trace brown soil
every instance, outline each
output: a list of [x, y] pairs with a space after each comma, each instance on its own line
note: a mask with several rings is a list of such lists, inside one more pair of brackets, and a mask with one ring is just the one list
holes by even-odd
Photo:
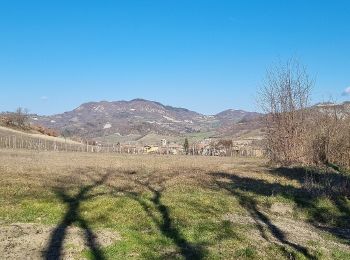
[[[33, 224], [15, 223], [17, 224], [5, 225], [1, 225], [0, 234], [0, 253], [1, 259], [24, 259], [42, 259], [44, 253], [51, 235], [55, 227], [51, 226], [46, 226], [38, 224]], [[71, 227], [67, 229], [67, 234], [65, 240], [64, 239], [63, 251], [61, 255], [62, 259], [82, 259], [81, 252], [88, 248], [85, 244], [84, 234], [82, 230], [76, 227]], [[116, 233], [108, 230], [97, 230], [96, 233], [98, 244], [102, 247], [106, 247], [115, 243], [120, 240], [120, 236]]]

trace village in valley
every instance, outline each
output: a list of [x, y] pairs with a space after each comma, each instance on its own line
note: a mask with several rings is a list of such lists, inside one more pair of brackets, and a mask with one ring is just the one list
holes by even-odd
[[[212, 156], [225, 156], [264, 157], [263, 137], [259, 137], [236, 140], [213, 138], [206, 138], [202, 140], [192, 140], [189, 142], [187, 138], [177, 138], [181, 141], [170, 141], [167, 139], [161, 139], [147, 143], [135, 141], [131, 141], [123, 143], [103, 143], [98, 141], [70, 139], [60, 137], [52, 136], [52, 130], [46, 130], [48, 135], [39, 135], [35, 126], [32, 134], [25, 133], [14, 129], [10, 129], [0, 126], [0, 148], [10, 148], [14, 149], [18, 148], [42, 151], [60, 151], [101, 152], [106, 152], [124, 154], [148, 154], [171, 155], [189, 155]], [[43, 131], [43, 127], [38, 128]], [[183, 143], [180, 139], [184, 139]]]
[[152, 154], [191, 155], [214, 156], [237, 156], [258, 157], [262, 157], [264, 154], [263, 146], [261, 144], [261, 140], [251, 139], [241, 140], [237, 141], [229, 140], [218, 140], [213, 138], [208, 138], [203, 140], [194, 142], [194, 143], [188, 145], [187, 150], [185, 145], [180, 143], [172, 142], [168, 142], [167, 139], [161, 139], [159, 144], [147, 144], [143, 146], [143, 147], [137, 144], [132, 144], [118, 145], [121, 150], [127, 153], [137, 154], [141, 153]]

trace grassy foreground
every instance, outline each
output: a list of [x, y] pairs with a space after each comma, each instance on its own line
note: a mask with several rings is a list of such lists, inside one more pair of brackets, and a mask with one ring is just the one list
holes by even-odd
[[[341, 183], [348, 185], [350, 176], [343, 174], [313, 172], [309, 174], [302, 169], [269, 169], [263, 160], [244, 158], [189, 157], [181, 156], [113, 155], [99, 154], [11, 151], [0, 150], [0, 228], [28, 223], [40, 225], [41, 229], [49, 228], [49, 235], [45, 241], [41, 241], [41, 257], [48, 259], [68, 258], [67, 248], [74, 252], [70, 257], [94, 259], [350, 259], [350, 202], [347, 192], [335, 189], [332, 184]], [[83, 231], [85, 243], [81, 250], [75, 249], [73, 244], [65, 243], [68, 230], [72, 225]], [[3, 234], [0, 230], [0, 255], [8, 256], [9, 249], [4, 245], [12, 233]], [[119, 239], [106, 243], [97, 239], [99, 234], [107, 231], [118, 234]], [[13, 245], [12, 256], [22, 259], [23, 249], [13, 255], [17, 248]], [[321, 181], [325, 175], [330, 176], [326, 181]]]

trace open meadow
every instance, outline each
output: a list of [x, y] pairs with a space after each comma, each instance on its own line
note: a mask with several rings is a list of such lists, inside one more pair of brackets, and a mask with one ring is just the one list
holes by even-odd
[[349, 175], [332, 172], [318, 172], [313, 170], [269, 168], [265, 160], [252, 158], [178, 156], [128, 155], [0, 150], [0, 259], [201, 259], [350, 259], [350, 228]]

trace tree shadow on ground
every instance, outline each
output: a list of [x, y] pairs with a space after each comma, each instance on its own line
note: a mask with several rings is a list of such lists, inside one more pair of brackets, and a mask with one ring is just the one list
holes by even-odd
[[345, 173], [334, 171], [336, 170], [324, 169], [324, 170], [315, 168], [295, 167], [290, 168], [286, 167], [281, 167], [270, 170], [270, 173], [273, 175], [286, 178], [290, 180], [294, 180], [300, 183], [302, 187], [307, 190], [310, 195], [325, 196], [333, 198], [336, 197], [350, 197], [350, 175]]
[[[60, 223], [51, 234], [50, 241], [44, 254], [44, 259], [61, 259], [63, 248], [63, 243], [69, 226], [76, 224], [84, 230], [85, 235], [85, 239], [94, 259], [106, 259], [96, 239], [96, 235], [92, 231], [87, 222], [80, 214], [80, 208], [81, 204], [98, 196], [109, 195], [117, 197], [125, 196], [137, 202], [156, 225], [162, 235], [170, 239], [179, 250], [179, 253], [172, 252], [164, 253], [163, 257], [164, 259], [176, 257], [180, 254], [185, 259], [203, 259], [205, 255], [205, 251], [202, 246], [193, 244], [187, 240], [176, 226], [171, 216], [170, 209], [162, 201], [163, 192], [166, 190], [165, 183], [178, 174], [153, 177], [149, 175], [145, 176], [134, 171], [129, 171], [121, 172], [109, 170], [107, 174], [101, 176], [97, 180], [86, 174], [84, 170], [80, 170], [78, 174], [82, 174], [91, 180], [93, 184], [82, 186], [76, 194], [71, 196], [69, 192], [65, 187], [70, 185], [64, 182], [58, 187], [54, 188], [55, 194], [68, 208], [63, 218]], [[104, 187], [102, 193], [92, 193], [99, 185]], [[151, 199], [144, 196], [145, 192], [151, 192]], [[81, 180], [77, 179], [78, 183]]]
[[[257, 201], [253, 197], [246, 194], [241, 191], [246, 191], [255, 192], [259, 194], [263, 193], [265, 196], [267, 192], [271, 191], [271, 189], [266, 189], [267, 182], [264, 186], [262, 183], [256, 183], [255, 181], [259, 182], [261, 181], [253, 179], [247, 178], [243, 178], [233, 175], [226, 173], [212, 173], [213, 176], [219, 178], [215, 181], [218, 187], [227, 191], [233, 196], [238, 199], [239, 204], [246, 209], [249, 214], [254, 221], [257, 228], [264, 239], [271, 242], [265, 230], [265, 226], [270, 233], [280, 244], [285, 245], [280, 247], [288, 257], [291, 253], [283, 246], [288, 246], [292, 248], [298, 252], [302, 254], [309, 259], [317, 259], [308, 252], [307, 248], [297, 244], [290, 242], [286, 237], [285, 233], [274, 224], [269, 217], [258, 208]], [[219, 180], [224, 178], [231, 180], [231, 182], [221, 181]], [[277, 189], [281, 191], [281, 187], [278, 186]]]
[[[108, 178], [109, 174], [102, 175], [98, 180], [93, 180], [92, 184], [81, 187], [78, 192], [74, 195], [69, 195], [67, 190], [62, 187], [56, 187], [54, 191], [56, 195], [68, 208], [63, 218], [58, 226], [54, 230], [51, 235], [47, 248], [43, 256], [47, 260], [55, 260], [61, 259], [63, 250], [63, 244], [67, 231], [68, 227], [74, 224], [78, 224], [78, 226], [84, 230], [84, 234], [86, 242], [86, 244], [91, 251], [92, 257], [97, 260], [101, 260], [105, 259], [103, 254], [97, 241], [96, 236], [92, 230], [89, 226], [88, 222], [82, 217], [80, 211], [80, 207], [82, 203], [91, 199], [99, 195], [89, 195], [90, 192], [95, 188], [104, 184]], [[94, 178], [88, 177], [92, 180]]]
[[[182, 257], [187, 260], [194, 259], [192, 260], [203, 259], [205, 255], [205, 250], [201, 246], [192, 244], [184, 237], [176, 226], [171, 216], [169, 208], [162, 202], [162, 196], [165, 189], [165, 182], [171, 179], [171, 176], [157, 178], [157, 179], [144, 178], [137, 176], [137, 172], [131, 172], [126, 174], [126, 179], [147, 191], [151, 192], [152, 196], [150, 199], [145, 199], [141, 192], [134, 192], [116, 188], [110, 185], [108, 186], [114, 190], [115, 194], [119, 194], [121, 192], [126, 196], [138, 202], [145, 212], [156, 225], [162, 234], [166, 237], [172, 240], [179, 250]], [[147, 201], [152, 203], [153, 207], [157, 210], [154, 213], [147, 202]], [[164, 256], [165, 258], [174, 257], [173, 252]], [[158, 219], [156, 214], [157, 213], [162, 217]]]
[[[350, 175], [330, 170], [318, 170], [314, 168], [301, 168], [303, 167], [288, 168], [282, 167], [269, 171], [274, 175], [296, 181], [300, 184], [301, 188], [296, 190], [293, 194], [293, 199], [297, 204], [300, 207], [306, 208], [309, 212], [311, 217], [310, 220], [314, 225], [337, 236], [342, 239], [345, 239], [350, 245], [350, 230], [344, 230], [343, 228], [350, 228], [350, 206], [348, 201], [350, 198]], [[317, 206], [317, 198], [328, 198], [341, 214], [342, 215], [336, 215], [326, 208]], [[328, 225], [333, 221], [333, 226]]]
[[[308, 221], [317, 228], [328, 232], [344, 240], [348, 244], [350, 244], [350, 210], [347, 195], [339, 192], [333, 192], [332, 195], [328, 196], [329, 192], [327, 187], [322, 186], [322, 183], [317, 183], [312, 186], [306, 185], [302, 185], [298, 188], [291, 185], [283, 185], [279, 183], [270, 183], [266, 181], [247, 177], [239, 177], [239, 176], [227, 173], [215, 173], [211, 175], [220, 178], [230, 179], [230, 183], [225, 186], [229, 189], [233, 190], [237, 189], [243, 191], [251, 192], [257, 195], [268, 196], [274, 196], [278, 195], [294, 201], [297, 208], [303, 209], [308, 212]], [[318, 202], [320, 198], [328, 198], [341, 214], [337, 214], [331, 209], [320, 206]], [[290, 175], [287, 174], [282, 176], [289, 178], [293, 178], [304, 179], [294, 172]], [[332, 189], [336, 190], [339, 189], [335, 187]]]
[[170, 216], [169, 208], [161, 202], [162, 194], [164, 187], [158, 190], [154, 188], [148, 183], [137, 182], [140, 185], [142, 185], [152, 192], [152, 197], [151, 201], [161, 216], [161, 221], [158, 221], [154, 215], [149, 209], [147, 205], [140, 200], [138, 200], [140, 204], [147, 213], [158, 227], [162, 234], [172, 240], [180, 250], [181, 255], [186, 259], [202, 259], [204, 256], [202, 247], [192, 245], [191, 243], [187, 241], [181, 233], [175, 226]]

